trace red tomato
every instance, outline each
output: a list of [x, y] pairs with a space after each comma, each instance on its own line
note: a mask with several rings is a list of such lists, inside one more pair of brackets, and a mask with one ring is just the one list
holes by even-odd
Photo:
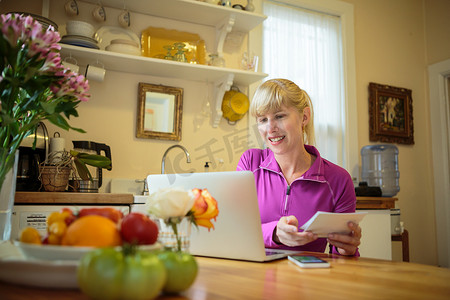
[[134, 243], [140, 245], [146, 245], [153, 244], [157, 241], [158, 235], [158, 228], [156, 224], [145, 215], [140, 213], [130, 213], [123, 218], [121, 225], [121, 233], [123, 241], [130, 243]]
[[84, 208], [80, 210], [78, 214], [78, 218], [89, 215], [97, 215], [109, 218], [110, 219], [114, 222], [117, 223], [121, 220], [123, 216], [122, 212], [116, 209], [109, 207], [106, 207], [102, 208]]

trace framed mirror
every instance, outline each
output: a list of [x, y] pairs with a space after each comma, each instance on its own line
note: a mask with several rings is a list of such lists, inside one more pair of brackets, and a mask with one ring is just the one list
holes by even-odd
[[138, 102], [137, 131], [136, 136], [139, 138], [147, 138], [167, 140], [181, 140], [182, 109], [183, 89], [174, 87], [144, 83], [139, 83]]

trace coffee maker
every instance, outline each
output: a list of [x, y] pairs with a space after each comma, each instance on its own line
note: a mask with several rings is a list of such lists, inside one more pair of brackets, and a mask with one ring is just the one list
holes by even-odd
[[[102, 168], [99, 168], [91, 166], [87, 166], [93, 178], [93, 181], [87, 180], [83, 180], [79, 178], [74, 179], [68, 184], [77, 187], [77, 191], [81, 192], [90, 193], [96, 193], [102, 185]], [[111, 160], [111, 151], [109, 146], [105, 144], [91, 141], [72, 141], [75, 151], [91, 154], [103, 155]]]
[[[40, 122], [34, 134], [30, 135], [23, 140], [19, 147], [19, 158], [16, 182], [16, 191], [39, 191], [41, 187], [41, 183], [39, 179], [39, 164], [45, 161], [49, 150], [49, 138], [47, 129], [44, 123]], [[32, 146], [36, 141], [35, 147]]]

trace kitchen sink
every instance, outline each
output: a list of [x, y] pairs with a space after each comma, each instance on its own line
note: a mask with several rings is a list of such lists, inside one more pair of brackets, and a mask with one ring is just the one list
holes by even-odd
[[134, 198], [134, 204], [145, 204], [148, 197], [147, 195], [142, 195], [144, 188], [144, 184], [143, 180], [139, 179], [122, 179], [112, 178], [110, 185], [110, 193], [129, 193], [133, 194]]

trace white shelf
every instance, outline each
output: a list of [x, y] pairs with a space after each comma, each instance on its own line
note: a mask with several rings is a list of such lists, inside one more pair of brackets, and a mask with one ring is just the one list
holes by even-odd
[[212, 83], [214, 87], [212, 123], [213, 127], [217, 127], [222, 116], [221, 103], [225, 92], [229, 90], [232, 84], [247, 86], [264, 78], [268, 75], [260, 72], [246, 71], [242, 70], [179, 62], [118, 53], [75, 46], [63, 44], [61, 44], [61, 57], [64, 58], [70, 56], [74, 57], [77, 61], [79, 65], [85, 66], [94, 63], [98, 60], [105, 65], [105, 69], [114, 71], [163, 77], [184, 79], [194, 81], [207, 82]]
[[[145, 57], [129, 55], [68, 45], [61, 44], [63, 58], [71, 55], [76, 58], [80, 65], [86, 65], [90, 63], [94, 63], [98, 60], [102, 62], [107, 70], [149, 75], [161, 77], [175, 78], [212, 83], [214, 87], [213, 106], [213, 127], [217, 127], [222, 116], [221, 105], [224, 94], [233, 84], [247, 86], [261, 80], [267, 76], [265, 73], [185, 63]], [[102, 4], [107, 7], [122, 9], [124, 4], [129, 11], [147, 15], [154, 16], [214, 27], [216, 31], [215, 51], [221, 56], [226, 35], [231, 31], [249, 32], [264, 21], [268, 17], [255, 13], [192, 0], [125, 0], [103, 0]], [[99, 0], [79, 0], [97, 5]]]
[[[126, 0], [125, 3], [128, 10], [132, 12], [136, 12], [149, 15], [183, 21], [191, 23], [216, 27], [225, 20], [230, 18], [231, 14], [235, 17], [235, 22], [233, 26], [233, 30], [247, 32], [251, 30], [263, 22], [268, 16], [255, 13], [207, 3], [193, 0]], [[122, 9], [124, 4], [124, 0], [103, 0], [102, 3], [105, 7], [110, 7]], [[96, 4], [98, 4], [99, 0], [82, 0], [80, 1]]]
[[266, 77], [265, 73], [226, 68], [209, 66], [208, 65], [192, 64], [153, 58], [118, 53], [75, 46], [64, 44], [60, 44], [62, 58], [72, 56], [77, 59], [78, 64], [84, 66], [95, 63], [97, 59], [102, 62], [107, 70], [163, 77], [186, 79], [187, 80], [206, 82], [215, 82], [222, 79], [230, 74], [234, 74], [234, 84], [239, 85], [248, 85], [258, 81]]

